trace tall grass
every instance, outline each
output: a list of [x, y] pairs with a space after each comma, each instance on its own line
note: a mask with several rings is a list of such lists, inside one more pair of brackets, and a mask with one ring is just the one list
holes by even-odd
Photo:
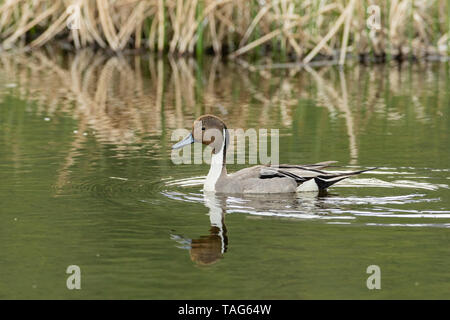
[[[336, 57], [343, 64], [348, 53], [360, 55], [416, 56], [448, 54], [450, 25], [449, 19], [450, 5], [448, 0], [246, 0], [42, 0], [0, 0], [0, 39], [2, 48], [23, 47], [32, 48], [39, 47], [55, 39], [66, 42], [76, 49], [95, 46], [120, 51], [130, 49], [142, 49], [181, 55], [203, 55], [206, 50], [219, 55], [226, 54], [233, 57], [263, 52], [273, 57], [288, 56], [306, 63], [320, 56]], [[366, 22], [369, 15], [366, 10], [373, 3], [381, 8], [381, 30], [368, 32]], [[80, 9], [80, 29], [68, 29], [67, 22], [73, 15], [74, 6]]]

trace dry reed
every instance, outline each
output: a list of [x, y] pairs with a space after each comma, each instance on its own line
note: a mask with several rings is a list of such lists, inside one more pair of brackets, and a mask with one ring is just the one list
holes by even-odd
[[[115, 0], [56, 0], [7, 0], [0, 4], [0, 41], [3, 49], [21, 46], [29, 48], [39, 47], [54, 39], [64, 40], [75, 48], [94, 46], [120, 51], [127, 49], [145, 49], [162, 52], [167, 51], [174, 54], [202, 54], [208, 49], [218, 55], [227, 52], [231, 58], [253, 53], [285, 58], [289, 56], [307, 63], [320, 55], [339, 57], [339, 63], [344, 63], [347, 54], [364, 55], [372, 53], [376, 55], [401, 56], [447, 55], [449, 51], [450, 5], [447, 0], [363, 0], [338, 0], [334, 1], [322, 0], [266, 0]], [[368, 7], [373, 4], [380, 6], [381, 29], [369, 31], [367, 27]], [[79, 12], [79, 29], [68, 29], [67, 24]]]

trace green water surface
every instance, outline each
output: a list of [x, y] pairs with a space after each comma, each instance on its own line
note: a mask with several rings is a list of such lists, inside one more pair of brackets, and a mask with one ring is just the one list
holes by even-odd
[[[189, 60], [158, 60], [151, 57], [108, 57], [88, 52], [72, 55], [53, 55], [47, 52], [0, 56], [0, 299], [131, 299], [450, 299], [450, 293], [450, 166], [450, 71], [448, 63], [431, 63], [371, 66], [352, 64], [342, 70], [333, 66], [297, 70], [273, 69], [256, 63], [252, 69], [243, 64], [206, 59], [202, 64]], [[280, 162], [302, 164], [334, 159], [351, 168], [381, 167], [330, 189], [328, 195], [267, 196], [262, 198], [216, 197], [205, 199], [198, 179], [208, 173], [208, 164], [174, 165], [171, 160], [171, 133], [178, 128], [190, 128], [193, 120], [206, 112], [222, 117], [230, 128], [276, 128], [280, 130]], [[81, 290], [69, 290], [66, 285], [68, 265], [78, 265], [81, 270]], [[381, 289], [369, 290], [366, 285], [369, 265], [378, 265], [381, 271]], [[210, 215], [225, 214], [222, 228], [211, 226]], [[213, 263], [203, 263], [192, 247], [197, 243]], [[246, 165], [228, 165], [229, 173]], [[192, 177], [197, 183], [186, 183]]]

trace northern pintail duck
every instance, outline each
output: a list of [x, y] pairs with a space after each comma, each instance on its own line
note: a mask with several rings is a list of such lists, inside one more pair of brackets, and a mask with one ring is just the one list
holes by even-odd
[[228, 242], [227, 229], [225, 223], [225, 206], [226, 202], [225, 198], [219, 197], [215, 194], [207, 191], [204, 195], [204, 205], [209, 208], [210, 227], [209, 234], [198, 238], [190, 239], [180, 235], [171, 234], [171, 238], [180, 244], [177, 248], [188, 249], [190, 254], [191, 260], [200, 265], [210, 265], [215, 263], [221, 259], [227, 250]]
[[[336, 161], [329, 161], [306, 165], [258, 165], [243, 169], [231, 174], [227, 174], [226, 165], [226, 154], [229, 138], [227, 127], [221, 119], [212, 115], [203, 115], [194, 121], [192, 132], [181, 141], [172, 146], [172, 149], [178, 149], [196, 142], [206, 145], [212, 149], [212, 155], [210, 169], [205, 181], [203, 190], [207, 192], [238, 194], [251, 193], [255, 194], [278, 193], [291, 193], [305, 191], [320, 191], [326, 189], [335, 183], [349, 177], [375, 168], [363, 170], [340, 173], [335, 173], [322, 171], [323, 168], [327, 167]], [[219, 134], [206, 134], [209, 132], [216, 132]]]

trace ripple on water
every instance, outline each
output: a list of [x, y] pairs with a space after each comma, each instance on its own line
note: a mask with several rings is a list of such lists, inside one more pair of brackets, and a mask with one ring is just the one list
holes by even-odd
[[[384, 175], [388, 177], [394, 176], [402, 178], [390, 181], [378, 178], [350, 178], [336, 184], [329, 195], [323, 196], [313, 193], [301, 193], [294, 195], [257, 195], [229, 196], [225, 197], [225, 213], [242, 213], [250, 215], [298, 219], [311, 219], [324, 220], [328, 224], [347, 224], [362, 223], [368, 226], [425, 227], [438, 227], [449, 228], [450, 211], [435, 207], [442, 201], [436, 190], [449, 188], [447, 184], [429, 182], [434, 177], [424, 176], [423, 169], [419, 178], [415, 177], [416, 172], [403, 170], [416, 170], [413, 168], [404, 168], [400, 170], [393, 168], [385, 168], [371, 172], [379, 177]], [[196, 203], [205, 203], [204, 196], [198, 187], [202, 186], [205, 176], [197, 176], [189, 178], [164, 180], [166, 189], [161, 191], [162, 195], [172, 200]], [[382, 190], [386, 188], [395, 188], [398, 195], [381, 195], [377, 192], [367, 191], [368, 196], [360, 196], [359, 193], [365, 188], [378, 188]], [[334, 195], [339, 188], [354, 188], [358, 195]], [[433, 172], [446, 172], [446, 169], [433, 169]], [[424, 219], [435, 219], [434, 223], [424, 222]], [[414, 180], [428, 178], [427, 182]], [[423, 209], [423, 205], [431, 207]], [[373, 197], [372, 193], [378, 194]]]
[[107, 201], [115, 202], [128, 201], [137, 201], [155, 204], [159, 203], [161, 200], [151, 197], [151, 195], [157, 195], [164, 191], [166, 187], [163, 182], [147, 179], [132, 179], [124, 177], [111, 176], [110, 177], [86, 179], [79, 183], [74, 182], [66, 185], [62, 190], [58, 190], [58, 194], [61, 195], [65, 193], [88, 193], [97, 198], [103, 199]]

